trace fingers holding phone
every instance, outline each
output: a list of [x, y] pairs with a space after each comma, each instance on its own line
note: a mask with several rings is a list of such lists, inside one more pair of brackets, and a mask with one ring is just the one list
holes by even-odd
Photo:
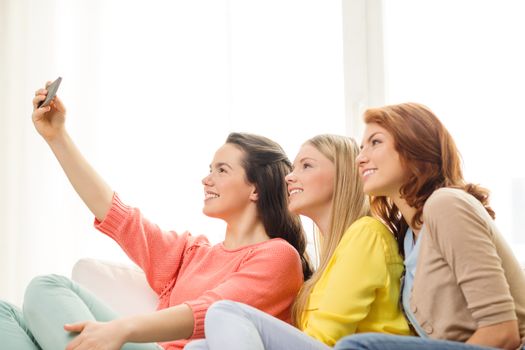
[[40, 89], [36, 91], [33, 100], [33, 108], [34, 108], [32, 116], [33, 122], [38, 132], [48, 141], [55, 137], [60, 132], [64, 129], [65, 117], [66, 110], [60, 99], [56, 95], [61, 79], [60, 77], [52, 83], [48, 82], [45, 89]]
[[59, 76], [56, 80], [51, 83], [50, 82], [46, 83], [46, 87], [47, 93], [46, 98], [38, 103], [37, 107], [45, 107], [49, 105], [53, 100], [59, 87], [62, 80], [63, 79]]

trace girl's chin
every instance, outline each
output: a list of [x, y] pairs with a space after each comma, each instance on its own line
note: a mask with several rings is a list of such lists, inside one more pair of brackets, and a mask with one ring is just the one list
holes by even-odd
[[212, 210], [211, 210], [205, 206], [204, 208], [203, 206], [202, 213], [205, 215], [211, 218], [221, 218], [220, 215]]
[[291, 213], [296, 214], [300, 214], [297, 212], [300, 207], [294, 200], [291, 200], [288, 204], [288, 209]]
[[296, 204], [291, 203], [288, 205], [288, 209], [292, 214], [299, 215], [305, 215], [305, 211], [304, 210], [305, 208], [301, 206]]
[[363, 192], [367, 195], [372, 196], [381, 196], [383, 195], [378, 193], [381, 192], [377, 190], [379, 189], [372, 187], [374, 186], [368, 186], [365, 184], [363, 188]]

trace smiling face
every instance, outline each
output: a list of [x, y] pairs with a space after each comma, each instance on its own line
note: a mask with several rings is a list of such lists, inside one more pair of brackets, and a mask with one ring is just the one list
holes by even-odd
[[335, 165], [318, 150], [312, 145], [307, 143], [302, 146], [293, 164], [293, 171], [285, 177], [288, 185], [289, 199], [288, 209], [293, 213], [304, 215], [313, 219], [330, 212], [334, 192], [335, 176]]
[[369, 122], [366, 126], [360, 153], [356, 160], [358, 164], [360, 173], [363, 181], [363, 189], [366, 194], [374, 196], [386, 196], [392, 198], [399, 197], [399, 191], [405, 180], [406, 173], [403, 169], [400, 156], [395, 147], [394, 139], [392, 134], [378, 124]]
[[205, 195], [203, 213], [208, 216], [222, 219], [227, 221], [242, 214], [249, 206], [255, 206], [255, 202], [257, 198], [256, 190], [254, 185], [247, 182], [245, 170], [242, 165], [244, 154], [240, 149], [233, 145], [226, 143], [217, 150], [210, 166], [210, 173], [202, 181], [204, 188]]

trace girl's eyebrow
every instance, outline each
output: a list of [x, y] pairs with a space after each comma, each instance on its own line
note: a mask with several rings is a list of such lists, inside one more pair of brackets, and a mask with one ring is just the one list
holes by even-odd
[[370, 142], [372, 138], [378, 134], [379, 134], [382, 132], [378, 131], [372, 134], [368, 137], [367, 142]]
[[310, 157], [304, 157], [300, 159], [300, 163], [301, 163], [307, 160], [315, 161], [316, 160]]
[[[378, 131], [376, 132], [375, 132], [368, 137], [366, 141], [367, 143], [370, 142], [373, 137], [379, 134], [382, 134], [380, 133], [382, 132]], [[363, 149], [364, 145], [362, 143], [360, 146], [360, 149]]]
[[[232, 166], [228, 163], [224, 162], [219, 162], [214, 165], [216, 168], [224, 166], [230, 168], [232, 170], [233, 170]], [[210, 171], [212, 168], [212, 164], [209, 165]]]
[[296, 162], [295, 161], [292, 165], [292, 169], [297, 163], [299, 164], [303, 163], [308, 160], [316, 162], [315, 161], [315, 159], [310, 157], [304, 157], [302, 158]]

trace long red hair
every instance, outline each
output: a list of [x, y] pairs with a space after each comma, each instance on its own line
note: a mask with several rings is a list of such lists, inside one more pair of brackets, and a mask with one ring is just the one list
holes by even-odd
[[[405, 103], [369, 109], [363, 114], [365, 123], [376, 123], [392, 134], [396, 150], [399, 153], [402, 165], [406, 168], [407, 174], [406, 179], [400, 189], [400, 193], [407, 203], [417, 209], [410, 226], [418, 228], [422, 225], [422, 216], [424, 204], [430, 195], [436, 190], [443, 187], [447, 187], [463, 189], [481, 202], [491, 217], [495, 219], [495, 213], [489, 205], [489, 194], [488, 190], [477, 185], [464, 182], [461, 166], [461, 157], [453, 139], [447, 130], [430, 109], [423, 105], [414, 103]], [[408, 225], [393, 202], [386, 197], [370, 197], [372, 212], [381, 218], [394, 234], [403, 253], [403, 241]]]

